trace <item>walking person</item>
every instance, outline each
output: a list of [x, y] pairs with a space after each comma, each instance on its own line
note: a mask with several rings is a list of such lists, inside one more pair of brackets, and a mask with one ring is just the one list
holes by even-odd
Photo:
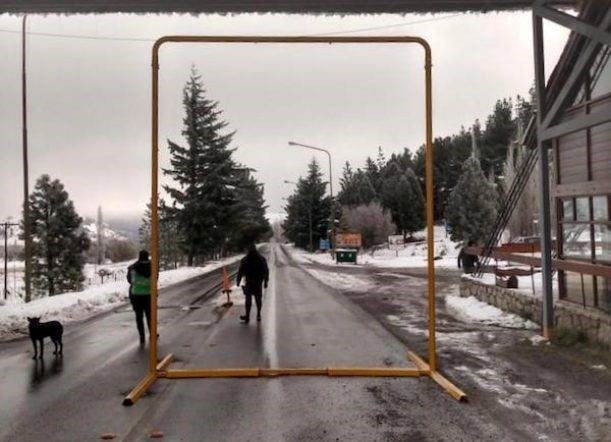
[[259, 253], [254, 244], [251, 244], [245, 257], [241, 259], [237, 277], [237, 285], [240, 285], [242, 278], [245, 278], [246, 283], [243, 289], [246, 298], [245, 303], [245, 315], [239, 317], [242, 322], [248, 325], [250, 318], [250, 313], [252, 305], [252, 297], [254, 296], [257, 308], [257, 321], [261, 321], [262, 296], [263, 292], [262, 287], [268, 288], [269, 271], [266, 259]]
[[138, 260], [128, 267], [127, 275], [127, 279], [130, 284], [129, 295], [132, 307], [135, 313], [137, 327], [139, 335], [140, 345], [144, 345], [145, 339], [143, 316], [146, 316], [149, 333], [150, 335], [150, 303], [151, 299], [150, 290], [151, 264], [148, 251], [142, 249], [139, 253]]
[[458, 266], [459, 270], [462, 267], [465, 274], [471, 274], [475, 272], [476, 265], [479, 263], [479, 257], [476, 255], [469, 254], [466, 249], [469, 247], [473, 247], [476, 243], [472, 240], [469, 240], [466, 247], [463, 247], [460, 251], [458, 257]]

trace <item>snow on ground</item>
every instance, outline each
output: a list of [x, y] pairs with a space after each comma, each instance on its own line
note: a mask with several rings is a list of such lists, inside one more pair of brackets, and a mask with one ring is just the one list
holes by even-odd
[[[27, 333], [27, 317], [41, 317], [42, 321], [57, 320], [65, 324], [86, 319], [96, 315], [113, 309], [127, 302], [128, 294], [128, 282], [123, 279], [105, 284], [91, 287], [79, 292], [68, 293], [37, 299], [29, 303], [13, 303], [0, 306], [0, 339], [4, 340], [22, 336]], [[160, 272], [159, 281], [159, 287], [162, 288], [205, 273], [237, 261], [241, 256], [236, 255], [219, 261], [214, 261], [202, 267], [186, 267]]]
[[473, 297], [462, 297], [453, 295], [449, 295], [445, 297], [446, 304], [446, 308], [449, 313], [461, 321], [469, 323], [479, 323], [487, 325], [493, 325], [508, 328], [530, 329], [534, 330], [540, 327], [531, 321], [514, 314], [504, 312], [496, 307], [480, 301]]
[[[415, 233], [415, 238], [422, 238], [422, 241], [407, 243], [403, 249], [397, 251], [382, 247], [375, 250], [362, 250], [357, 257], [357, 265], [392, 268], [427, 268], [427, 255], [426, 230]], [[447, 237], [443, 226], [435, 226], [434, 230], [435, 248], [435, 268], [456, 268], [459, 249], [458, 244], [452, 241]], [[303, 263], [313, 262], [326, 265], [349, 266], [354, 266], [354, 264], [344, 263], [336, 263], [330, 253], [325, 252], [309, 253], [304, 250], [291, 247], [291, 251], [295, 259]]]
[[306, 269], [306, 271], [315, 278], [327, 285], [337, 289], [342, 290], [361, 292], [365, 292], [373, 290], [376, 286], [375, 282], [370, 279], [369, 278], [347, 273], [341, 273], [333, 271], [316, 270], [312, 269]]
[[[88, 287], [126, 279], [127, 271], [127, 267], [136, 260], [133, 259], [129, 261], [110, 263], [100, 265], [87, 263], [84, 267], [83, 272], [85, 279], [85, 285]], [[102, 278], [99, 273], [104, 269], [108, 274]]]
[[[88, 263], [84, 265], [83, 271], [84, 281], [84, 287], [88, 288], [99, 285], [119, 281], [124, 281], [126, 278], [127, 268], [134, 260], [122, 262], [110, 263], [99, 265]], [[9, 298], [6, 303], [0, 300], [0, 304], [19, 303], [23, 302], [19, 296], [23, 296], [24, 290], [24, 261], [8, 261], [7, 283], [9, 294]], [[0, 277], [0, 291], [4, 291], [4, 280]], [[106, 274], [103, 278], [99, 273], [102, 269], [106, 270]], [[0, 275], [3, 274], [3, 264], [0, 260]]]

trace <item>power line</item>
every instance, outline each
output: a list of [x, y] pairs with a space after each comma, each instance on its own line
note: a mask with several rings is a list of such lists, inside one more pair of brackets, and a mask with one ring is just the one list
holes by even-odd
[[[396, 28], [438, 21], [456, 17], [464, 14], [453, 14], [440, 17], [435, 17], [428, 19], [419, 20], [372, 27], [352, 29], [352, 30], [337, 31], [324, 33], [310, 34], [305, 36], [328, 36], [379, 30]], [[27, 35], [47, 37], [71, 39], [93, 40], [116, 41], [143, 42], [155, 42], [154, 38], [123, 37], [101, 36], [74, 34], [68, 34], [41, 32], [37, 32], [29, 31]], [[21, 34], [20, 30], [0, 29], [0, 33]]]
[[[156, 39], [142, 38], [119, 37], [103, 36], [82, 35], [72, 34], [46, 33], [42, 32], [32, 32], [30, 31], [25, 34], [30, 35], [49, 37], [75, 39], [98, 40], [124, 41], [141, 42], [154, 42]], [[20, 34], [21, 31], [10, 30], [4, 29], [0, 29], [0, 32], [5, 33]]]
[[440, 17], [435, 17], [428, 19], [419, 20], [415, 21], [398, 23], [388, 25], [384, 25], [372, 27], [349, 30], [315, 34], [311, 34], [306, 36], [327, 36], [344, 34], [377, 30], [388, 29], [408, 26], [411, 25], [419, 24], [438, 21], [451, 18], [458, 17], [464, 14], [453, 14]]

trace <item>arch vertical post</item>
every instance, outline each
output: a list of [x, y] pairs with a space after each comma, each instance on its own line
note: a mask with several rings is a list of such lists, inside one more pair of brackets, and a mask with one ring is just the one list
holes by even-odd
[[435, 267], [434, 264], [434, 168], [433, 151], [432, 128], [432, 59], [430, 46], [425, 42], [420, 42], [425, 51], [425, 106], [426, 136], [425, 161], [426, 191], [426, 212], [427, 234], [427, 274], [428, 318], [428, 361], [431, 372], [436, 370], [436, 337], [435, 333], [436, 321]]
[[152, 111], [151, 138], [152, 142], [151, 149], [151, 226], [150, 242], [151, 258], [150, 305], [151, 313], [150, 317], [149, 352], [149, 374], [155, 374], [156, 372], [158, 347], [157, 349], [158, 297], [159, 253], [159, 238], [158, 189], [158, 159], [159, 155], [158, 142], [158, 77], [159, 71], [158, 54], [159, 46], [155, 42], [152, 52]]

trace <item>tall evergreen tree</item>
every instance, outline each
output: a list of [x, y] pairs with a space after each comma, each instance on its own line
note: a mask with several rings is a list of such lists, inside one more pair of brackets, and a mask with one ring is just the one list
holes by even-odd
[[359, 169], [353, 172], [348, 162], [344, 168], [342, 177], [340, 179], [340, 191], [338, 194], [337, 199], [342, 206], [353, 207], [360, 205], [366, 205], [377, 199], [377, 193], [369, 178], [368, 174]]
[[366, 160], [364, 172], [370, 183], [373, 187], [376, 194], [378, 196], [380, 191], [381, 185], [381, 178], [380, 174], [381, 172], [377, 161], [374, 161], [370, 156]]
[[[434, 175], [435, 219], [439, 219], [443, 217], [445, 206], [451, 191], [455, 186], [459, 179], [464, 161], [469, 157], [471, 150], [471, 133], [462, 128], [459, 133], [450, 137], [436, 138], [433, 143]], [[422, 193], [425, 191], [425, 151], [423, 146], [417, 152], [414, 160], [415, 166], [415, 172], [421, 184]]]
[[32, 257], [32, 279], [33, 285], [38, 294], [42, 295], [46, 293], [50, 296], [61, 293], [79, 290], [84, 279], [82, 272], [85, 261], [84, 253], [90, 246], [89, 238], [82, 228], [82, 219], [76, 212], [73, 203], [61, 182], [57, 179], [53, 180], [46, 173], [37, 180], [33, 193], [29, 196], [32, 236], [33, 240]]
[[168, 185], [164, 187], [174, 202], [172, 217], [177, 223], [180, 232], [181, 245], [187, 257], [188, 264], [193, 265], [195, 258], [209, 256], [223, 251], [228, 237], [234, 226], [234, 207], [237, 202], [235, 189], [237, 184], [239, 170], [232, 158], [233, 149], [229, 147], [234, 133], [225, 131], [227, 123], [222, 120], [222, 113], [217, 102], [207, 98], [200, 76], [193, 70], [183, 92], [183, 103], [185, 111], [184, 126], [182, 133], [188, 146], [183, 147], [169, 140], [168, 145], [171, 156], [171, 166], [163, 172], [174, 180], [175, 186]]
[[236, 218], [236, 222], [230, 240], [230, 247], [235, 250], [243, 250], [250, 244], [268, 238], [271, 233], [271, 226], [265, 216], [266, 207], [263, 194], [264, 190], [263, 185], [257, 182], [248, 169], [244, 169], [240, 178], [236, 189], [237, 203], [235, 206]]
[[386, 178], [382, 187], [382, 200], [384, 207], [390, 210], [394, 224], [396, 225], [398, 231], [405, 236], [410, 235], [414, 232], [424, 227], [424, 198], [420, 184], [415, 174], [411, 168], [404, 171], [400, 170], [398, 165], [393, 163], [389, 166]]
[[[176, 268], [182, 260], [183, 256], [182, 251], [180, 246], [181, 242], [180, 237], [181, 233], [177, 222], [172, 215], [175, 211], [170, 209], [162, 198], [158, 206], [159, 226], [159, 265], [161, 269]], [[147, 206], [142, 222], [138, 230], [139, 234], [139, 242], [141, 249], [150, 250], [151, 222], [151, 212], [150, 203]]]
[[298, 247], [305, 248], [317, 248], [320, 238], [327, 238], [331, 205], [330, 197], [326, 196], [326, 184], [322, 180], [322, 174], [316, 160], [312, 160], [308, 167], [308, 175], [304, 178], [299, 178], [294, 194], [290, 196], [286, 207], [287, 217], [283, 224], [286, 237]]
[[446, 218], [451, 228], [451, 240], [456, 241], [462, 241], [466, 242], [472, 240], [477, 244], [482, 244], [487, 238], [491, 231], [497, 215], [498, 194], [495, 188], [483, 172], [479, 161], [473, 155], [464, 163], [462, 175], [452, 191], [445, 212]]
[[352, 184], [354, 177], [354, 173], [350, 164], [347, 160], [342, 171], [342, 175], [340, 179], [340, 192], [338, 195], [338, 199], [341, 199], [339, 195], [343, 192], [348, 192]]
[[483, 170], [488, 170], [492, 167], [495, 173], [495, 177], [501, 173], [507, 154], [507, 149], [515, 135], [517, 127], [517, 122], [513, 117], [513, 106], [511, 98], [510, 99], [497, 100], [492, 114], [488, 116], [485, 129], [482, 135], [480, 160]]

